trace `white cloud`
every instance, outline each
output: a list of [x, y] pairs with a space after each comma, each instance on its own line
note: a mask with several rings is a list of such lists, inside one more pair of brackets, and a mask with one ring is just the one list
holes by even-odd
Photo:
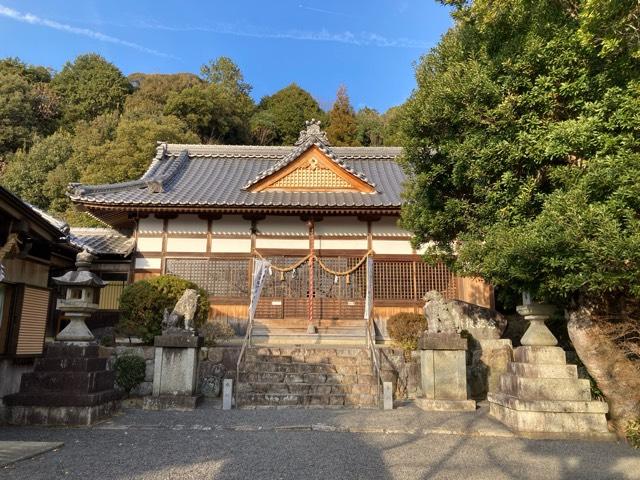
[[141, 52], [157, 56], [171, 58], [177, 58], [173, 56], [141, 45], [85, 28], [80, 28], [39, 17], [30, 13], [23, 13], [7, 7], [0, 5], [0, 16], [12, 19], [21, 22], [45, 27], [69, 33], [83, 36], [100, 41], [120, 45], [137, 50]]
[[361, 46], [411, 48], [424, 50], [433, 47], [429, 43], [403, 37], [399, 38], [390, 38], [376, 33], [363, 31], [355, 33], [350, 31], [336, 32], [331, 32], [325, 29], [319, 31], [291, 30], [279, 32], [250, 26], [245, 27], [228, 24], [216, 24], [208, 26], [175, 26], [144, 22], [138, 26], [142, 28], [180, 32], [209, 32], [219, 34], [266, 39], [281, 39], [305, 41], [332, 42]]

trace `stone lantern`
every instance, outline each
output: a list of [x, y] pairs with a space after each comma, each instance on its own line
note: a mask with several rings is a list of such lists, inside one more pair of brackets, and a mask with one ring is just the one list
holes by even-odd
[[56, 336], [56, 340], [75, 343], [84, 343], [94, 341], [94, 337], [84, 321], [90, 317], [92, 313], [98, 310], [97, 300], [100, 289], [107, 284], [95, 274], [88, 270], [94, 257], [86, 250], [82, 250], [76, 257], [76, 271], [70, 271], [59, 277], [54, 277], [53, 281], [58, 285], [66, 287], [66, 297], [57, 301], [57, 309], [61, 310], [70, 320], [70, 324]]

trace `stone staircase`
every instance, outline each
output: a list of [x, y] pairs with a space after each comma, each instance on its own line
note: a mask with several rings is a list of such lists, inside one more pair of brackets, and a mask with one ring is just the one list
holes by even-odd
[[270, 345], [305, 345], [353, 346], [358, 347], [366, 345], [366, 331], [363, 319], [347, 320], [343, 319], [329, 320], [323, 319], [316, 322], [317, 333], [311, 335], [307, 331], [308, 323], [307, 319], [288, 319], [284, 321], [280, 319], [256, 319], [252, 334], [252, 340], [253, 344]]
[[366, 348], [316, 347], [309, 348], [300, 346], [263, 347], [255, 346], [248, 349], [240, 369], [239, 382], [237, 386], [237, 402], [239, 408], [256, 407], [375, 407], [379, 406], [378, 397], [377, 380], [373, 373], [369, 352]]

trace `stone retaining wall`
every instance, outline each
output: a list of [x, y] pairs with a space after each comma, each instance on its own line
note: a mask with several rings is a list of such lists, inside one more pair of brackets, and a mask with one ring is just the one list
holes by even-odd
[[[113, 368], [113, 364], [118, 357], [125, 355], [135, 355], [144, 358], [146, 364], [145, 381], [132, 390], [131, 396], [138, 397], [151, 395], [154, 371], [154, 365], [155, 347], [151, 346], [127, 345], [119, 345], [115, 347], [101, 347], [101, 356], [110, 357], [109, 368]], [[215, 365], [223, 364], [226, 371], [225, 378], [235, 378], [236, 363], [240, 350], [240, 346], [216, 346], [212, 347], [202, 347], [200, 350], [199, 383], [201, 382], [203, 377], [209, 374], [209, 373]]]

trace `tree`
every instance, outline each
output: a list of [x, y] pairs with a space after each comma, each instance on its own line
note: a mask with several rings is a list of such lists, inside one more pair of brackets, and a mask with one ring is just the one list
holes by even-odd
[[48, 209], [52, 199], [46, 194], [45, 185], [48, 174], [59, 166], [65, 164], [73, 153], [70, 134], [63, 132], [58, 132], [36, 142], [32, 148], [28, 151], [22, 149], [15, 153], [10, 159], [2, 177], [2, 184], [21, 198], [43, 209]]
[[59, 102], [57, 97], [51, 90], [48, 84], [51, 79], [49, 71], [42, 67], [29, 66], [17, 59], [7, 58], [0, 61], [0, 76], [2, 80], [0, 84], [0, 156], [19, 148], [28, 149], [36, 136], [50, 134], [54, 129], [58, 114]]
[[129, 82], [119, 69], [97, 54], [86, 54], [78, 56], [73, 62], [67, 62], [61, 71], [53, 78], [52, 85], [54, 90], [63, 100], [63, 107], [62, 121], [65, 126], [70, 127], [79, 120], [89, 121], [103, 113], [116, 110], [121, 112], [127, 95], [131, 92], [131, 86]]
[[[596, 0], [583, 2], [512, 0], [501, 2], [478, 0], [442, 2], [454, 5], [455, 25], [416, 68], [418, 86], [405, 108], [406, 120], [402, 120], [406, 167], [410, 176], [402, 224], [413, 231], [416, 245], [434, 241], [430, 256], [444, 257], [459, 273], [482, 277], [507, 292], [530, 291], [537, 300], [553, 302], [567, 309], [569, 333], [579, 356], [608, 399], [612, 416], [618, 427], [640, 413], [638, 357], [626, 338], [606, 335], [622, 324], [637, 331], [640, 294], [640, 235], [638, 191], [640, 183], [640, 70], [637, 38], [633, 33], [635, 1], [611, 2]], [[611, 20], [629, 35], [612, 36]], [[601, 345], [597, 352], [589, 345]]]
[[383, 127], [383, 141], [385, 146], [399, 146], [404, 144], [403, 136], [403, 121], [405, 117], [404, 112], [404, 105], [391, 107], [382, 115]]
[[227, 57], [222, 57], [201, 67], [202, 75], [206, 83], [170, 93], [165, 104], [164, 113], [177, 116], [186, 122], [191, 130], [198, 133], [203, 142], [212, 143], [228, 143], [239, 144], [248, 143], [251, 137], [250, 128], [250, 120], [255, 108], [253, 101], [249, 95], [252, 86], [245, 82], [242, 74], [238, 67]]
[[162, 115], [168, 98], [171, 93], [178, 93], [188, 88], [200, 85], [203, 83], [199, 77], [190, 73], [164, 74], [149, 74], [137, 73], [129, 76], [128, 78], [131, 83], [135, 85], [134, 92], [126, 98], [123, 115], [130, 117], [140, 117], [156, 115]]
[[356, 115], [356, 121], [357, 125], [356, 134], [356, 143], [363, 146], [379, 146], [383, 145], [383, 120], [377, 110], [366, 107], [359, 110]]
[[260, 112], [268, 112], [269, 117], [275, 126], [275, 133], [273, 136], [272, 144], [286, 145], [291, 145], [297, 140], [300, 131], [304, 126], [306, 120], [317, 119], [324, 120], [324, 113], [321, 109], [317, 101], [307, 92], [294, 83], [288, 86], [280, 90], [273, 95], [262, 98], [258, 106], [258, 113], [266, 117], [266, 114]]
[[356, 145], [357, 128], [357, 124], [355, 112], [350, 102], [345, 85], [341, 85], [338, 89], [336, 99], [329, 113], [329, 125], [326, 130], [328, 138], [331, 144], [336, 146], [351, 145]]

